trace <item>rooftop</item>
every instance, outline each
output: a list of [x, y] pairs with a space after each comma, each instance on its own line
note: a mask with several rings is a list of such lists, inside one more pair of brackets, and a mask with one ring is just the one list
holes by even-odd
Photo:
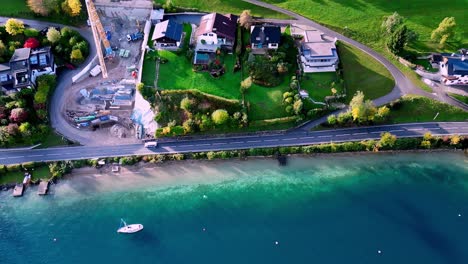
[[201, 18], [200, 25], [196, 32], [196, 36], [199, 36], [208, 33], [214, 32], [223, 37], [233, 39], [235, 38], [237, 23], [237, 17], [228, 15], [223, 15], [216, 13], [212, 13], [206, 15]]
[[306, 30], [305, 33], [305, 42], [322, 42], [324, 41], [322, 37], [323, 33], [319, 31], [315, 30]]
[[451, 75], [468, 75], [468, 58], [465, 58], [461, 57], [459, 58], [448, 58], [448, 74]]
[[331, 56], [335, 55], [336, 51], [336, 48], [335, 43], [331, 42], [321, 42], [313, 43], [307, 42], [309, 43], [303, 43], [302, 48], [305, 56], [311, 56], [316, 57], [321, 56]]
[[11, 57], [10, 61], [16, 61], [27, 60], [29, 57], [31, 50], [30, 48], [19, 48], [21, 49], [16, 49], [12, 57]]
[[279, 43], [281, 38], [281, 29], [279, 26], [271, 25], [256, 25], [251, 27], [251, 43], [260, 43], [264, 44], [271, 43]]
[[159, 38], [165, 37], [178, 41], [182, 40], [181, 39], [183, 29], [182, 25], [175, 22], [171, 20], [166, 20], [157, 24], [156, 25], [152, 36], [152, 40], [161, 39]]

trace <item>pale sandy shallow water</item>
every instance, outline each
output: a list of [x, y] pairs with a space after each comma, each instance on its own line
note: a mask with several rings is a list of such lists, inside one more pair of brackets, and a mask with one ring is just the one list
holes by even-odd
[[[100, 175], [95, 171], [84, 170], [52, 187], [52, 195], [39, 198], [31, 188], [23, 198], [13, 199], [9, 193], [0, 193], [0, 263], [256, 263], [468, 263], [468, 173], [467, 157], [460, 153], [397, 154], [320, 156], [314, 157], [292, 157], [286, 167], [280, 167], [274, 159], [253, 159], [246, 161], [193, 161], [175, 162], [147, 168], [129, 168], [132, 172]], [[121, 217], [132, 223], [141, 223], [146, 227], [142, 232], [132, 236], [122, 236], [115, 233]]]

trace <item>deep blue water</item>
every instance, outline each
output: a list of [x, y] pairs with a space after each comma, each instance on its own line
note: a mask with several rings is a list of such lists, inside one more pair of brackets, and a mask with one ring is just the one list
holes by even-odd
[[[274, 160], [229, 161], [217, 162], [180, 162], [153, 168], [147, 173], [128, 176], [72, 177], [52, 187], [52, 195], [40, 198], [33, 189], [27, 190], [25, 197], [13, 199], [10, 192], [0, 193], [0, 263], [268, 263], [468, 263], [468, 160], [463, 154], [445, 153], [422, 154], [329, 156], [290, 159], [287, 167], [279, 167]], [[131, 223], [142, 223], [145, 227], [142, 232], [132, 235], [116, 234], [121, 216]]]

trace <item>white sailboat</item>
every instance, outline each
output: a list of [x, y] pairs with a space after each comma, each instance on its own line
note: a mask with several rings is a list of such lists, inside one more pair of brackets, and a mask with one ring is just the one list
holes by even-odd
[[119, 233], [135, 233], [142, 230], [143, 229], [143, 225], [139, 224], [133, 224], [127, 225], [127, 224], [122, 218], [121, 221], [119, 229], [116, 231]]

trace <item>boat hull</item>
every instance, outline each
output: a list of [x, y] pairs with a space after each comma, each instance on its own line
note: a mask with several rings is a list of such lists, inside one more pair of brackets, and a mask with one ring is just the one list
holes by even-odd
[[120, 233], [127, 233], [127, 234], [131, 233], [135, 233], [141, 231], [143, 229], [143, 225], [139, 224], [130, 224], [132, 225], [127, 225], [118, 229], [117, 232]]

